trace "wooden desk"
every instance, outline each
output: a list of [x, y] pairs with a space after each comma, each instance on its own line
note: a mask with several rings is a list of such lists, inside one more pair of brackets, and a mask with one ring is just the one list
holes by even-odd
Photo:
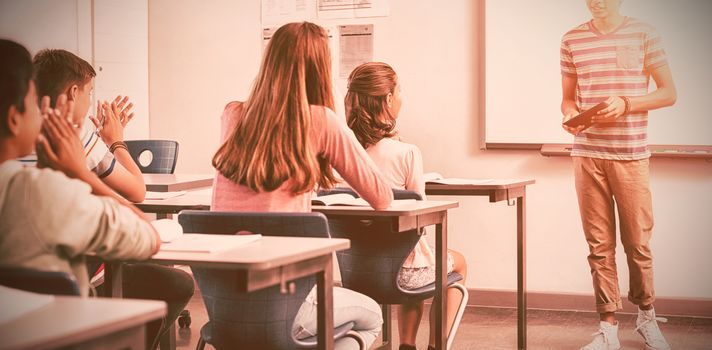
[[[213, 253], [159, 252], [151, 258], [148, 262], [185, 265], [208, 268], [241, 270], [245, 277], [235, 284], [239, 291], [247, 293], [274, 285], [280, 285], [284, 290], [288, 290], [286, 284], [291, 280], [310, 275], [315, 275], [317, 282], [318, 324], [318, 349], [333, 349], [333, 276], [332, 253], [339, 250], [348, 249], [350, 245], [349, 240], [341, 239], [265, 236], [259, 240], [230, 250]], [[106, 264], [105, 288], [115, 297], [121, 297], [121, 263]]]
[[143, 174], [143, 176], [147, 191], [164, 192], [188, 190], [199, 188], [212, 186], [214, 175], [212, 174]]
[[79, 346], [83, 349], [144, 349], [145, 323], [163, 317], [166, 313], [166, 306], [164, 302], [143, 300], [123, 300], [61, 296], [56, 296], [52, 303], [0, 326], [0, 349], [53, 349]]
[[312, 211], [324, 213], [328, 218], [340, 218], [344, 217], [368, 220], [385, 220], [389, 221], [394, 232], [403, 232], [431, 225], [436, 225], [436, 285], [435, 298], [432, 305], [436, 308], [436, 349], [446, 349], [447, 335], [446, 317], [443, 316], [446, 308], [447, 271], [446, 267], [447, 253], [447, 210], [459, 207], [458, 203], [453, 201], [415, 201], [417, 202], [383, 210], [378, 210], [368, 207], [342, 206], [312, 206]]
[[534, 179], [497, 179], [485, 184], [469, 185], [456, 185], [426, 184], [426, 195], [433, 195], [464, 196], [487, 196], [492, 203], [506, 200], [510, 205], [510, 200], [515, 200], [517, 204], [517, 295], [518, 321], [518, 349], [526, 349], [526, 260], [525, 252], [526, 248], [526, 186], [536, 183]]
[[209, 210], [210, 208], [212, 195], [212, 188], [208, 187], [208, 188], [194, 190], [190, 190], [185, 194], [180, 196], [167, 199], [155, 200], [146, 200], [140, 203], [135, 203], [135, 206], [142, 211], [146, 213], [155, 213], [159, 219], [168, 217], [169, 215], [178, 213], [182, 210]]

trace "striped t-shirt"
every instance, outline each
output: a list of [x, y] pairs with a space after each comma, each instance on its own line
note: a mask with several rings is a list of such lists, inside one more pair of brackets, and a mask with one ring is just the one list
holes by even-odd
[[[577, 78], [577, 105], [580, 111], [588, 109], [612, 96], [639, 96], [647, 94], [651, 70], [666, 65], [667, 61], [660, 37], [656, 30], [651, 26], [634, 18], [626, 17], [617, 29], [607, 34], [600, 33], [595, 27], [592, 20], [572, 29], [563, 36], [561, 43], [561, 70], [563, 75]], [[648, 158], [650, 154], [647, 145], [648, 112], [636, 112], [620, 118], [616, 122], [595, 125], [579, 133], [575, 138], [572, 155], [595, 158], [619, 160], [635, 160]]]
[[[80, 133], [81, 142], [84, 147], [84, 151], [86, 159], [86, 166], [101, 178], [108, 176], [113, 171], [116, 161], [113, 155], [105, 144], [99, 137], [93, 124], [87, 117]], [[18, 159], [24, 166], [36, 166], [37, 162], [37, 157], [36, 152]]]

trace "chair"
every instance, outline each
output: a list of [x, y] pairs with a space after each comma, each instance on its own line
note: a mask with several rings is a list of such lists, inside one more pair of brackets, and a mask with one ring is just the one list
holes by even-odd
[[17, 267], [0, 267], [0, 285], [8, 287], [36, 293], [47, 294], [73, 296], [80, 296], [80, 291], [75, 278], [69, 273], [58, 271], [43, 271]]
[[[329, 219], [331, 236], [335, 238], [348, 238], [351, 242], [350, 249], [336, 252], [342, 279], [343, 286], [371, 297], [382, 306], [384, 323], [383, 328], [383, 343], [390, 347], [391, 338], [390, 305], [422, 300], [433, 297], [435, 293], [435, 282], [414, 290], [401, 289], [397, 282], [399, 272], [405, 260], [413, 249], [421, 236], [420, 231], [414, 230], [398, 233], [392, 232], [389, 222], [374, 220], [365, 221], [357, 219]], [[459, 273], [449, 273], [447, 283], [450, 288], [457, 288], [464, 295], [455, 318], [453, 326], [448, 336], [447, 347], [450, 348], [469, 297], [467, 289], [457, 282], [463, 278]], [[395, 199], [423, 199], [416, 191], [393, 190]], [[319, 194], [347, 193], [358, 196], [351, 188], [335, 188], [328, 191], [321, 190]]]
[[[177, 159], [179, 146], [178, 142], [170, 140], [127, 140], [126, 143], [131, 157], [138, 166], [142, 173], [172, 174], [175, 170]], [[146, 151], [150, 152], [152, 156], [151, 161], [148, 165], [144, 166], [139, 160], [140, 156]]]
[[[209, 316], [209, 322], [202, 327], [201, 334], [197, 349], [203, 349], [206, 342], [218, 349], [236, 348], [269, 350], [274, 349], [312, 348], [317, 346], [317, 337], [298, 340], [292, 336], [293, 321], [301, 305], [316, 283], [314, 276], [303, 277], [294, 281], [294, 294], [281, 294], [279, 285], [248, 293], [239, 293], [234, 291], [235, 282], [239, 277], [238, 272], [233, 270], [199, 268], [191, 267], [200, 290]], [[178, 220], [185, 232], [217, 234], [233, 234], [239, 231], [248, 231], [266, 236], [330, 237], [326, 216], [319, 213], [274, 213], [216, 212], [185, 210], [179, 213]], [[364, 344], [356, 332], [349, 332], [354, 324], [350, 322], [334, 328], [334, 340], [349, 335]]]

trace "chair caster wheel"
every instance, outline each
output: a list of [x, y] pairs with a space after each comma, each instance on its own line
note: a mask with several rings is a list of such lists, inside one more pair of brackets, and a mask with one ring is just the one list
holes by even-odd
[[178, 320], [179, 329], [180, 328], [189, 328], [192, 322], [189, 310], [182, 310], [180, 314]]

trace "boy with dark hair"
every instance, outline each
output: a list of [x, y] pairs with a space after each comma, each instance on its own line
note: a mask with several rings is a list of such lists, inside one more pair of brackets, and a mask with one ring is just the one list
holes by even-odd
[[[0, 265], [69, 272], [75, 276], [82, 294], [86, 296], [90, 290], [84, 259], [85, 254], [92, 253], [104, 259], [133, 260], [147, 259], [159, 250], [160, 240], [155, 230], [130, 203], [112, 198], [113, 191], [85, 166], [81, 143], [66, 117], [73, 112], [74, 103], [62, 95], [57, 98], [54, 109], [49, 109], [49, 97], [42, 98], [42, 110], [38, 107], [31, 58], [27, 49], [14, 42], [0, 38]], [[16, 159], [32, 152], [36, 145], [41, 167], [24, 167]]]
[[[75, 275], [83, 295], [89, 294], [89, 281], [84, 257], [88, 252], [107, 260], [143, 260], [153, 255], [160, 245], [160, 239], [152, 226], [143, 218], [143, 214], [124, 198], [118, 195], [87, 167], [84, 150], [78, 136], [75, 120], [77, 105], [85, 102], [77, 97], [78, 84], [72, 84], [67, 92], [75, 95], [69, 100], [63, 93], [54, 97], [51, 109], [48, 95], [42, 99], [42, 117], [38, 108], [31, 56], [22, 46], [7, 40], [0, 40], [0, 178], [0, 265], [67, 271]], [[163, 300], [169, 304], [166, 319], [149, 323], [147, 327], [146, 348], [151, 349], [157, 347], [159, 336], [167, 330], [190, 299], [194, 290], [193, 278], [184, 271], [154, 264], [125, 264], [123, 290], [124, 297]], [[25, 167], [16, 159], [32, 153], [37, 145], [38, 167]]]

